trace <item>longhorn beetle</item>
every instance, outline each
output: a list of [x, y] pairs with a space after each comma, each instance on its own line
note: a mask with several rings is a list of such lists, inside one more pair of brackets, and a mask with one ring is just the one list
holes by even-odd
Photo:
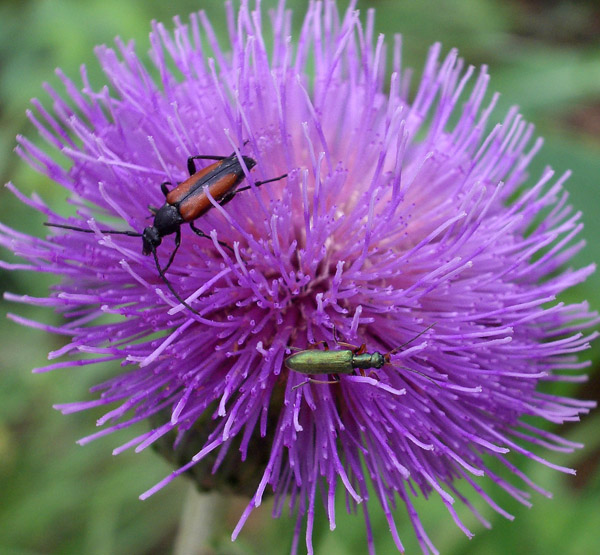
[[[431, 324], [408, 341], [384, 354], [376, 351], [372, 353], [367, 352], [365, 342], [360, 346], [353, 345], [338, 341], [336, 332], [334, 327], [334, 339], [338, 345], [348, 347], [347, 349], [329, 350], [326, 342], [322, 341], [316, 344], [310, 349], [302, 350], [289, 356], [285, 361], [285, 366], [289, 369], [309, 376], [323, 374], [351, 374], [356, 370], [380, 369], [386, 364], [392, 364], [391, 356], [418, 338], [432, 328], [434, 324]], [[320, 383], [336, 383], [338, 382], [316, 380], [311, 378], [293, 387], [295, 389], [309, 382]], [[325, 350], [316, 349], [315, 347], [322, 343], [326, 346]], [[422, 374], [414, 369], [408, 369], [414, 372]]]
[[[163, 182], [160, 187], [165, 197], [165, 204], [158, 209], [150, 209], [154, 215], [153, 225], [146, 227], [141, 234], [133, 231], [98, 230], [102, 233], [123, 235], [142, 238], [142, 254], [153, 255], [158, 273], [173, 295], [178, 301], [193, 313], [199, 315], [199, 313], [187, 304], [175, 290], [165, 275], [173, 261], [181, 242], [181, 226], [188, 222], [193, 232], [200, 237], [211, 239], [209, 235], [194, 226], [194, 221], [207, 212], [213, 206], [207, 194], [208, 191], [213, 199], [222, 206], [231, 201], [238, 193], [250, 189], [252, 186], [238, 187], [245, 177], [244, 170], [235, 152], [228, 156], [195, 155], [187, 158], [187, 166], [190, 176], [170, 191], [167, 187], [171, 182]], [[162, 238], [175, 233], [175, 247], [165, 267], [161, 268], [157, 254], [157, 247], [162, 243]], [[94, 230], [74, 226], [45, 222], [45, 226], [74, 230], [86, 233], [94, 233]], [[256, 160], [248, 156], [241, 156], [248, 172], [257, 164]], [[217, 160], [201, 170], [196, 170], [195, 160]], [[256, 187], [285, 178], [287, 173], [275, 178], [255, 182]], [[227, 243], [219, 241], [220, 244], [233, 251]]]

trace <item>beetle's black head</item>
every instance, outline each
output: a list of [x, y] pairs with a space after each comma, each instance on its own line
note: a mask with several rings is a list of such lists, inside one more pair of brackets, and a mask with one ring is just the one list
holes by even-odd
[[246, 166], [249, 171], [254, 167], [256, 166], [257, 162], [252, 158], [248, 156], [242, 156], [244, 162]]
[[162, 237], [155, 226], [149, 226], [144, 229], [142, 236], [142, 240], [143, 246], [142, 251], [144, 255], [148, 255], [152, 253], [161, 243]]

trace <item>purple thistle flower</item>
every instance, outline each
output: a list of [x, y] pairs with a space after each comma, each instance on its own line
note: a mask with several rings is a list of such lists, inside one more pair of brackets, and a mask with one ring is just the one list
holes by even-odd
[[[394, 38], [390, 79], [383, 37], [374, 38], [372, 10], [363, 26], [353, 5], [340, 17], [333, 1], [310, 4], [298, 39], [291, 42], [291, 15], [281, 2], [264, 33], [274, 44], [266, 50], [261, 14], [243, 2], [238, 14], [227, 4], [230, 44], [222, 48], [203, 12], [192, 14], [187, 25], [176, 19], [174, 34], [155, 23], [151, 35], [153, 70], [146, 69], [129, 43], [96, 51], [111, 87], [93, 90], [82, 68], [83, 90], [59, 72], [69, 101], [49, 87], [52, 111], [36, 100], [30, 118], [50, 147], [47, 152], [20, 136], [17, 153], [68, 191], [76, 216], [58, 215], [37, 197], [26, 198], [10, 183], [9, 189], [53, 223], [89, 228], [93, 233], [54, 229], [45, 240], [0, 226], [0, 243], [30, 262], [2, 267], [57, 274], [63, 279], [48, 298], [6, 295], [12, 301], [54, 307], [67, 322], [57, 328], [10, 315], [14, 321], [66, 336], [68, 344], [48, 357], [60, 360], [36, 371], [119, 361], [127, 370], [93, 389], [97, 400], [57, 406], [65, 413], [113, 405], [99, 421], [102, 430], [81, 443], [147, 419], [152, 429], [114, 451], [165, 444], [180, 468], [141, 497], [147, 497], [185, 471], [192, 473], [200, 488], [248, 492], [252, 498], [233, 534], [235, 538], [251, 512], [272, 489], [277, 517], [287, 503], [298, 519], [292, 549], [295, 553], [304, 523], [309, 553], [317, 492], [323, 497], [331, 528], [335, 527], [334, 496], [342, 488], [350, 511], [362, 502], [370, 552], [374, 551], [367, 501], [373, 493], [382, 506], [398, 549], [403, 550], [392, 512], [399, 500], [405, 507], [424, 553], [436, 552], [410, 499], [418, 495], [439, 497], [461, 530], [472, 536], [454, 509], [458, 499], [488, 526], [456, 485], [460, 479], [502, 516], [513, 518], [486, 494], [475, 477], [486, 476], [520, 502], [529, 506], [529, 494], [492, 470], [486, 461], [495, 459], [529, 487], [547, 495], [506, 457], [510, 451], [570, 474], [535, 453], [540, 446], [563, 453], [581, 447], [532, 424], [529, 415], [557, 424], [577, 420], [595, 404], [540, 392], [540, 382], [583, 381], [577, 356], [596, 334], [582, 332], [598, 321], [585, 303], [568, 305], [555, 299], [562, 291], [585, 280], [595, 268], [561, 269], [584, 244], [575, 239], [582, 226], [562, 187], [569, 174], [556, 178], [551, 168], [526, 188], [527, 165], [543, 144], [513, 108], [499, 125], [487, 124], [497, 97], [484, 104], [488, 74], [465, 66], [454, 50], [442, 59], [440, 44], [431, 48], [416, 95], [409, 99], [409, 72], [401, 69], [400, 39]], [[244, 182], [252, 187], [223, 207], [211, 197], [212, 209], [195, 224], [212, 239], [198, 237], [183, 225], [182, 244], [166, 277], [195, 313], [179, 303], [160, 277], [152, 257], [142, 256], [140, 238], [102, 232], [107, 229], [141, 231], [149, 225], [149, 207], [165, 204], [159, 183], [184, 181], [189, 155], [228, 155], [234, 151], [258, 161]], [[380, 369], [308, 378], [284, 365], [293, 349], [323, 349], [313, 344], [324, 340], [335, 351], [337, 339], [392, 355]], [[156, 252], [165, 267], [174, 245], [168, 235]], [[253, 184], [286, 173], [288, 178], [256, 188]], [[53, 160], [58, 149], [67, 163]]]

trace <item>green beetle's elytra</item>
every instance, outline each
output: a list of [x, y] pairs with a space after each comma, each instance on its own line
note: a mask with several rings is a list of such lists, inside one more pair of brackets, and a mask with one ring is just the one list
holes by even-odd
[[310, 349], [301, 351], [292, 355], [286, 359], [285, 364], [288, 368], [297, 372], [308, 375], [329, 374], [350, 374], [356, 369], [379, 369], [386, 363], [386, 356], [378, 352], [370, 353], [364, 352], [365, 345], [353, 350], [348, 349], [336, 350], [328, 350]]

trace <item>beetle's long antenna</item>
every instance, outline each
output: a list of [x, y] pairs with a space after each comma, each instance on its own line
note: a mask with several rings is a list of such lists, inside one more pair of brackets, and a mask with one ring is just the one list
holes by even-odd
[[392, 362], [391, 362], [386, 363], [395, 368], [397, 368], [404, 369], [421, 376], [422, 377], [428, 380], [439, 387], [441, 387], [439, 384], [438, 380], [429, 376], [422, 372], [409, 367], [396, 364]]
[[[84, 228], [68, 225], [60, 224], [56, 224], [48, 222], [44, 222], [43, 225], [51, 227], [66, 229], [78, 231], [85, 233], [95, 233], [96, 231], [88, 228]], [[98, 231], [102, 233], [109, 234], [117, 234], [129, 236], [134, 237], [141, 237], [143, 234], [131, 231], [119, 231], [113, 230], [99, 229]]]
[[[179, 302], [194, 314], [202, 316], [180, 297], [179, 295], [166, 277], [160, 265], [157, 254], [156, 248], [152, 248], [152, 252], [157, 270], [160, 276], [178, 302]], [[45, 226], [73, 230], [88, 233], [95, 233], [95, 230], [68, 225], [43, 222]], [[100, 233], [113, 234], [117, 234], [135, 237], [141, 237], [143, 234], [131, 231], [118, 231], [99, 229]]]
[[[262, 181], [256, 181], [253, 185], [257, 188], [267, 183], [268, 183], [280, 180], [288, 176], [288, 174], [281, 175], [281, 176]], [[234, 191], [234, 195], [252, 188], [252, 186], [245, 186], [237, 189]]]
[[176, 299], [178, 301], [189, 310], [196, 315], [201, 316], [200, 314], [187, 303], [183, 300], [173, 287], [169, 281], [166, 277], [163, 271], [160, 266], [157, 253], [155, 247], [153, 247], [151, 252], [152, 252], [155, 262], [157, 270], [160, 276], [171, 292]]
[[408, 341], [401, 345], [389, 351], [386, 355], [386, 357], [388, 357], [395, 353], [399, 351], [406, 346], [413, 342], [425, 333], [435, 325], [435, 322], [424, 329]]

